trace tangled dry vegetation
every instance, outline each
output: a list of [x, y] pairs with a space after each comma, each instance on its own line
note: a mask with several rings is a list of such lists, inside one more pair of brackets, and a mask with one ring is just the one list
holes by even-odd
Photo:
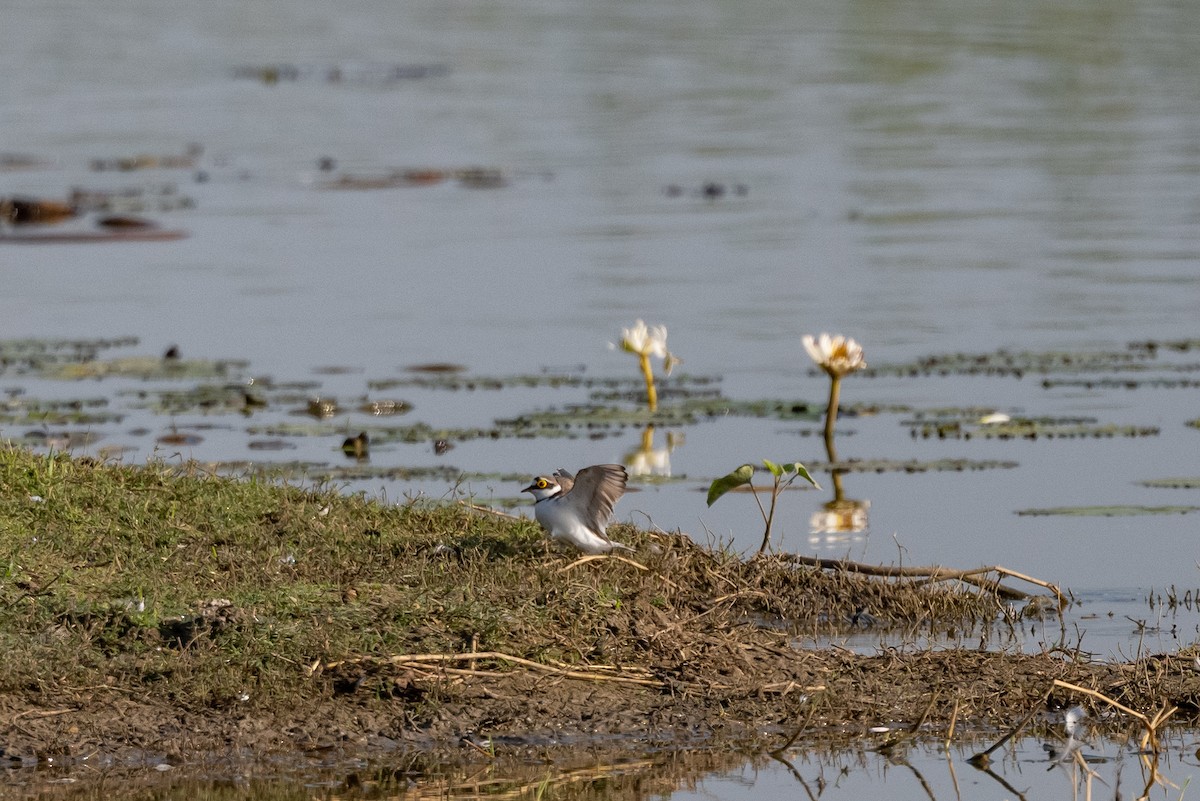
[[[1196, 714], [1200, 676], [1182, 656], [1128, 665], [1096, 665], [1064, 652], [1028, 656], [976, 649], [1014, 616], [999, 587], [913, 577], [879, 578], [780, 556], [748, 560], [672, 535], [622, 527], [618, 536], [638, 549], [630, 558], [579, 558], [549, 550], [536, 523], [481, 513], [464, 505], [386, 505], [324, 489], [304, 489], [211, 476], [194, 466], [121, 466], [0, 449], [0, 641], [7, 663], [0, 681], [0, 749], [18, 763], [106, 751], [167, 754], [180, 761], [236, 747], [252, 754], [320, 748], [408, 750], [489, 758], [562, 748], [728, 743], [776, 746], [791, 737], [884, 723], [954, 725], [1005, 722], [1044, 699], [1055, 678], [1084, 684], [1147, 710], [1170, 700]], [[905, 646], [865, 656], [834, 647], [802, 648], [798, 643], [864, 626], [969, 646], [926, 650]]]

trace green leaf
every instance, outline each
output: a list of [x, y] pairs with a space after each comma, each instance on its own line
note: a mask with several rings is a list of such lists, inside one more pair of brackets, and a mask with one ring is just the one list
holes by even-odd
[[820, 485], [813, 478], [805, 466], [799, 462], [793, 462], [782, 466], [785, 471], [789, 473], [795, 473], [800, 477], [806, 480], [817, 489], [821, 489]]
[[784, 468], [768, 460], [762, 459], [763, 463], [770, 472], [777, 478], [781, 477], [784, 471]]
[[736, 487], [750, 483], [754, 470], [754, 466], [750, 464], [744, 464], [727, 475], [713, 481], [709, 489], [707, 497], [707, 505], [710, 506], [723, 495]]

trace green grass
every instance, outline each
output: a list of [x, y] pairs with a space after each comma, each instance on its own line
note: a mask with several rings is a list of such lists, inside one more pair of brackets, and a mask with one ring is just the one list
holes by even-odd
[[[324, 487], [303, 489], [251, 478], [234, 479], [207, 474], [193, 466], [123, 466], [0, 447], [0, 648], [6, 656], [0, 691], [27, 707], [77, 704], [95, 689], [197, 712], [235, 709], [284, 717], [297, 706], [345, 693], [345, 674], [315, 668], [343, 660], [406, 654], [498, 651], [525, 659], [573, 663], [614, 662], [660, 672], [720, 635], [744, 642], [779, 639], [779, 628], [761, 629], [761, 622], [837, 621], [854, 608], [875, 609], [885, 625], [913, 625], [929, 619], [987, 621], [999, 608], [994, 597], [952, 589], [874, 581], [771, 559], [744, 561], [726, 552], [701, 548], [686, 538], [617, 526], [617, 537], [637, 547], [646, 569], [615, 559], [570, 566], [575, 555], [547, 553], [544, 535], [534, 522], [481, 514], [459, 505], [414, 503], [387, 505]], [[353, 692], [385, 694], [393, 690], [385, 675], [364, 686], [362, 673]]]
[[[231, 480], [159, 464], [143, 467], [103, 465], [5, 448], [0, 453], [0, 648], [11, 657], [0, 679], [0, 692], [63, 689], [115, 682], [130, 689], [154, 687], [187, 702], [221, 706], [257, 687], [259, 697], [313, 690], [303, 666], [352, 654], [404, 652], [413, 648], [461, 650], [462, 641], [494, 639], [502, 627], [537, 625], [544, 611], [511, 597], [498, 612], [494, 577], [483, 582], [479, 575], [515, 552], [531, 553], [542, 536], [532, 524], [494, 519], [453, 508], [389, 507], [323, 489], [303, 490], [249, 479]], [[217, 600], [229, 602], [221, 613], [210, 614]]]

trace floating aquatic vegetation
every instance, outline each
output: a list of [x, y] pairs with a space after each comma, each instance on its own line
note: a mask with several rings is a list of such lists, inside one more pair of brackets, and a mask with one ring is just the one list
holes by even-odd
[[1122, 389], [1131, 390], [1143, 388], [1175, 389], [1200, 387], [1200, 379], [1185, 379], [1152, 377], [1137, 379], [1110, 379], [1106, 378], [1088, 379], [1047, 379], [1042, 381], [1043, 388], [1048, 389], [1055, 388], [1110, 389]]
[[281, 439], [269, 439], [265, 440], [252, 440], [247, 443], [247, 449], [257, 451], [278, 451], [297, 448], [296, 444], [287, 440]]
[[1160, 350], [1168, 350], [1178, 352], [1187, 352], [1193, 350], [1200, 350], [1200, 339], [1185, 338], [1177, 340], [1151, 340], [1129, 343], [1128, 348], [1135, 351], [1144, 351], [1153, 356]]
[[447, 64], [435, 63], [424, 64], [418, 63], [408, 64], [377, 62], [349, 62], [320, 65], [284, 63], [261, 65], [246, 65], [233, 68], [234, 79], [250, 79], [269, 85], [287, 82], [310, 81], [337, 84], [385, 85], [402, 82], [443, 76], [449, 74], [450, 68]]
[[16, 425], [76, 425], [118, 423], [124, 418], [123, 414], [108, 409], [108, 400], [104, 398], [58, 400], [46, 400], [12, 396], [0, 406], [0, 422]]
[[0, 234], [0, 243], [9, 244], [79, 244], [129, 242], [162, 242], [178, 240], [188, 237], [186, 231], [175, 229], [162, 229], [154, 225], [146, 227], [72, 231], [63, 231], [11, 234]]
[[303, 412], [309, 415], [321, 419], [332, 417], [339, 413], [340, 407], [336, 399], [319, 397], [315, 397], [309, 399]]
[[0, 171], [34, 170], [47, 167], [49, 164], [36, 156], [29, 154], [6, 152], [0, 153]]
[[915, 473], [938, 472], [957, 472], [999, 469], [1012, 469], [1019, 466], [1019, 462], [1003, 460], [977, 460], [948, 458], [931, 460], [859, 459], [848, 459], [835, 462], [813, 462], [809, 464], [809, 470], [814, 472], [837, 471], [849, 473], [887, 473], [892, 472]]
[[726, 196], [745, 197], [750, 193], [747, 185], [743, 183], [728, 184], [716, 181], [708, 181], [698, 186], [688, 187], [678, 184], [670, 184], [663, 188], [663, 192], [667, 197], [676, 198], [685, 196], [702, 198], [706, 200], [715, 200]]
[[876, 365], [864, 372], [868, 376], [890, 375], [909, 376], [939, 376], [962, 375], [1021, 377], [1027, 374], [1110, 372], [1117, 370], [1146, 369], [1148, 357], [1139, 353], [1126, 351], [1080, 352], [1012, 352], [1000, 350], [993, 353], [932, 355], [907, 364]]
[[183, 390], [167, 389], [141, 392], [138, 397], [154, 399], [149, 403], [132, 404], [162, 414], [180, 414], [185, 412], [250, 414], [257, 409], [266, 408], [269, 403], [263, 387], [256, 386], [252, 383], [224, 383], [216, 385], [206, 384]]
[[89, 446], [99, 440], [100, 436], [97, 432], [89, 430], [79, 431], [53, 431], [43, 429], [26, 432], [23, 437], [25, 443], [31, 446], [40, 446], [62, 451], [83, 448]]
[[1200, 511], [1200, 506], [1156, 506], [1134, 505], [1104, 505], [1099, 506], [1060, 507], [1018, 510], [1017, 514], [1023, 516], [1071, 516], [1094, 517], [1112, 517], [1183, 514]]
[[[366, 386], [375, 392], [407, 387], [456, 391], [498, 390], [518, 388], [576, 388], [630, 392], [641, 386], [642, 382], [621, 378], [583, 376], [582, 370], [565, 372], [549, 371], [538, 374], [520, 374], [505, 376], [464, 375], [462, 370], [431, 367], [408, 368], [416, 374], [407, 377], [370, 380]], [[721, 377], [684, 374], [679, 374], [659, 383], [665, 393], [693, 393], [720, 383]]]
[[163, 212], [194, 208], [196, 204], [195, 198], [179, 193], [175, 183], [128, 186], [116, 189], [93, 189], [77, 187], [70, 192], [70, 203], [82, 212], [113, 214], [131, 214], [151, 212]]
[[195, 167], [204, 150], [203, 146], [198, 143], [191, 143], [182, 153], [170, 154], [136, 154], [132, 156], [93, 159], [89, 167], [94, 171], [130, 171], [146, 169], [186, 169]]
[[104, 360], [59, 362], [42, 366], [38, 373], [42, 378], [65, 380], [116, 377], [148, 379], [186, 379], [224, 377], [232, 376], [248, 365], [242, 361], [221, 361], [170, 359], [147, 356], [133, 356]]
[[412, 405], [406, 402], [392, 399], [380, 399], [382, 400], [364, 401], [357, 407], [360, 412], [377, 416], [389, 416], [405, 414], [412, 410]]
[[1176, 478], [1147, 479], [1137, 482], [1139, 485], [1152, 488], [1181, 489], [1200, 489], [1200, 477], [1180, 477]]
[[1021, 439], [1025, 440], [1132, 437], [1157, 436], [1160, 432], [1159, 427], [1109, 424], [1100, 424], [1093, 418], [1012, 418], [985, 423], [983, 418], [967, 420], [941, 418], [933, 420], [915, 420], [902, 422], [909, 427], [912, 438], [927, 438], [968, 440], [973, 438], [1006, 440]]

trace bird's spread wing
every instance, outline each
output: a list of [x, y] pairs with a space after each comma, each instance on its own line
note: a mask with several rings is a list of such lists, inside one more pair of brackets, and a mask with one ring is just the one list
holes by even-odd
[[624, 494], [627, 481], [627, 474], [623, 465], [607, 464], [583, 468], [574, 478], [573, 492], [577, 492], [584, 496], [592, 496], [586, 511], [588, 520], [599, 521], [599, 529], [596, 533], [603, 536], [604, 528], [611, 516], [616, 502]]

